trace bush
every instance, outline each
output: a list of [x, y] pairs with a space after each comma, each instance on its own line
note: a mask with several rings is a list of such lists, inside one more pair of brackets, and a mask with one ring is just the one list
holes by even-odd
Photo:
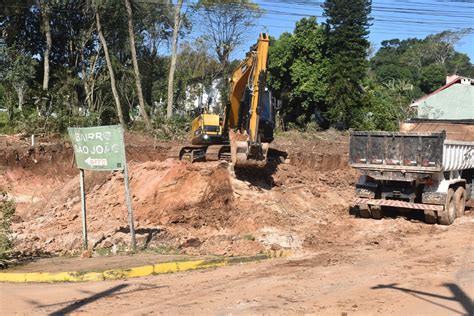
[[1, 192], [0, 195], [0, 259], [4, 259], [8, 258], [13, 246], [12, 234], [11, 225], [12, 218], [15, 212], [15, 202], [8, 198], [6, 192]]
[[82, 116], [78, 115], [74, 116], [60, 116], [56, 117], [52, 116], [39, 116], [35, 114], [32, 114], [25, 118], [18, 119], [15, 125], [15, 132], [20, 133], [24, 133], [28, 135], [35, 134], [41, 134], [45, 135], [50, 134], [61, 134], [66, 133], [68, 127], [84, 127], [95, 126], [99, 124], [97, 116], [93, 115], [87, 116]]
[[156, 128], [154, 132], [158, 139], [165, 140], [187, 140], [189, 137], [189, 133], [191, 129], [191, 123], [192, 119], [187, 116], [180, 116], [176, 115], [168, 119], [159, 116], [155, 121], [154, 124]]

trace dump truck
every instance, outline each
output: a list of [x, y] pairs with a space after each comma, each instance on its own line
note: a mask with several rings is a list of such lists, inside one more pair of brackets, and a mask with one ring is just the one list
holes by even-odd
[[414, 210], [423, 211], [426, 223], [449, 225], [464, 214], [466, 202], [474, 196], [474, 120], [456, 121], [440, 121], [419, 119], [402, 123], [399, 132], [380, 132], [355, 131], [350, 133], [350, 165], [360, 171], [361, 175], [355, 186], [356, 195], [355, 206], [361, 217], [382, 218], [385, 210], [395, 208], [400, 211], [410, 212]]

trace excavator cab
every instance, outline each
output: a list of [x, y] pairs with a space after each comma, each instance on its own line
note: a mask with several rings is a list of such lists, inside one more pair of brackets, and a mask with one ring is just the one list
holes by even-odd
[[222, 126], [221, 119], [219, 115], [215, 114], [202, 113], [192, 121], [192, 138], [191, 142], [193, 145], [214, 144], [221, 144], [223, 139], [222, 134]]

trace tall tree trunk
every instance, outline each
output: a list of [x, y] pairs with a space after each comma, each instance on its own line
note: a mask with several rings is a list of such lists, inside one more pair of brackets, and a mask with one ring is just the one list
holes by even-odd
[[137, 92], [139, 103], [140, 111], [143, 118], [146, 126], [149, 129], [153, 129], [151, 124], [150, 119], [146, 111], [141, 82], [139, 68], [137, 60], [137, 56], [136, 52], [134, 31], [133, 26], [133, 20], [132, 9], [131, 5], [130, 0], [125, 0], [126, 10], [127, 8], [128, 22], [128, 31], [129, 33], [132, 58], [134, 69]]
[[43, 57], [44, 61], [44, 67], [43, 82], [42, 89], [46, 92], [49, 88], [49, 76], [50, 68], [49, 59], [52, 46], [52, 41], [50, 23], [50, 13], [49, 9], [50, 9], [49, 5], [47, 1], [43, 1], [40, 6], [41, 13], [43, 25], [43, 31], [45, 35], [46, 39], [46, 46]]
[[85, 99], [89, 111], [92, 111], [92, 102], [90, 97], [91, 91], [90, 93], [90, 88], [88, 82], [88, 78], [85, 64], [84, 49], [84, 44], [80, 51], [81, 63], [81, 68], [82, 80], [86, 94], [86, 99]]
[[24, 96], [25, 88], [26, 84], [22, 82], [18, 83], [16, 83], [15, 82], [14, 87], [17, 93], [18, 99], [18, 110], [21, 112], [23, 110]]
[[119, 118], [120, 124], [125, 127], [125, 123], [120, 100], [118, 92], [116, 86], [116, 82], [114, 73], [109, 53], [107, 44], [101, 28], [100, 18], [98, 9], [96, 9], [95, 14], [97, 30], [102, 47], [103, 48], [109, 73], [112, 91], [115, 101], [117, 109], [117, 113]]
[[172, 116], [173, 108], [172, 110], [174, 95], [174, 75], [176, 67], [177, 53], [177, 48], [178, 36], [181, 20], [181, 13], [180, 15], [182, 5], [184, 0], [177, 0], [177, 4], [175, 5], [174, 16], [174, 25], [172, 43], [172, 51], [168, 82], [167, 107], [167, 118], [170, 118]]

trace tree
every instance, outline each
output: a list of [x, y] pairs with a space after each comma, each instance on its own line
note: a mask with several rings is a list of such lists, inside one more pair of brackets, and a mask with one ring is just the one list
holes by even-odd
[[95, 13], [94, 11], [95, 16], [97, 32], [99, 37], [102, 48], [104, 52], [105, 57], [108, 69], [112, 91], [116, 106], [116, 109], [120, 124], [125, 127], [125, 122], [122, 110], [122, 107], [120, 99], [117, 88], [114, 71], [111, 60], [108, 47], [106, 40], [102, 31], [102, 27], [99, 12], [99, 8], [95, 6]]
[[455, 51], [453, 45], [466, 33], [445, 31], [438, 34], [429, 35], [424, 39], [410, 39], [404, 40], [394, 39], [381, 42], [382, 46], [370, 61], [371, 73], [375, 76], [375, 80], [381, 84], [387, 83], [392, 80], [405, 80], [411, 83], [414, 87], [413, 91], [414, 97], [419, 97], [424, 93], [430, 93], [444, 84], [446, 75], [453, 74], [470, 77], [474, 76], [474, 68], [467, 55]]
[[40, 7], [42, 20], [43, 32], [46, 39], [46, 44], [45, 49], [43, 54], [44, 68], [43, 79], [43, 83], [42, 87], [44, 91], [47, 91], [49, 87], [49, 83], [50, 63], [49, 63], [52, 46], [52, 40], [50, 22], [50, 4], [46, 1], [42, 0], [40, 3]]
[[141, 82], [140, 73], [137, 58], [135, 43], [135, 37], [133, 25], [133, 17], [132, 8], [130, 0], [125, 0], [125, 5], [127, 10], [128, 24], [128, 29], [130, 41], [130, 45], [134, 70], [138, 99], [139, 101], [140, 113], [144, 120], [145, 124], [148, 129], [153, 129], [147, 112], [146, 111]]
[[167, 118], [171, 118], [173, 111], [174, 81], [174, 77], [176, 66], [177, 55], [177, 51], [178, 35], [181, 23], [181, 8], [184, 0], [177, 0], [174, 10], [174, 18], [172, 44], [172, 48], [171, 59], [168, 78], [168, 84], [167, 107]]
[[467, 28], [459, 31], [444, 31], [440, 33], [428, 36], [426, 39], [427, 44], [430, 53], [434, 59], [436, 64], [441, 65], [445, 65], [448, 59], [453, 57], [455, 51], [454, 47], [462, 38], [474, 30], [471, 28]]
[[[184, 42], [180, 47], [180, 51], [177, 60], [177, 67], [175, 79], [176, 83], [176, 89], [175, 100], [178, 105], [186, 102], [190, 98], [201, 97], [206, 91], [209, 96], [213, 89], [213, 84], [220, 74], [220, 69], [219, 64], [215, 57], [210, 55], [207, 44], [201, 37], [192, 42]], [[204, 103], [208, 101], [200, 99]]]
[[30, 55], [20, 50], [16, 47], [0, 47], [0, 81], [3, 87], [7, 87], [5, 105], [6, 103], [8, 109], [10, 122], [13, 120], [13, 115], [15, 111], [14, 105], [11, 98], [12, 94], [11, 92], [15, 91], [17, 98], [17, 108], [19, 112], [23, 112], [23, 106], [26, 94], [33, 78], [33, 72], [36, 64]]
[[[225, 82], [228, 76], [231, 53], [247, 39], [246, 36], [256, 23], [256, 22], [261, 15], [261, 11], [258, 5], [248, 0], [201, 0], [196, 7], [199, 10], [201, 18], [199, 22], [203, 27], [203, 32], [213, 48], [221, 65], [221, 75]], [[224, 101], [228, 93], [227, 88], [224, 86], [221, 93]]]
[[283, 102], [281, 113], [285, 122], [296, 123], [304, 127], [309, 121], [317, 121], [319, 125], [324, 125], [324, 119], [319, 114], [327, 109], [325, 100], [327, 92], [328, 84], [326, 79], [328, 62], [325, 56], [325, 38], [324, 29], [317, 24], [315, 17], [301, 19], [297, 23], [293, 34], [283, 33], [278, 40], [272, 39], [269, 54], [269, 86]]
[[356, 114], [364, 105], [364, 91], [362, 82], [368, 70], [367, 53], [370, 44], [367, 38], [369, 33], [368, 29], [370, 25], [371, 0], [326, 0], [323, 6], [326, 19], [327, 55], [330, 61], [328, 75], [329, 85], [327, 97], [329, 115], [333, 123], [340, 124], [345, 127], [357, 124], [355, 120]]

